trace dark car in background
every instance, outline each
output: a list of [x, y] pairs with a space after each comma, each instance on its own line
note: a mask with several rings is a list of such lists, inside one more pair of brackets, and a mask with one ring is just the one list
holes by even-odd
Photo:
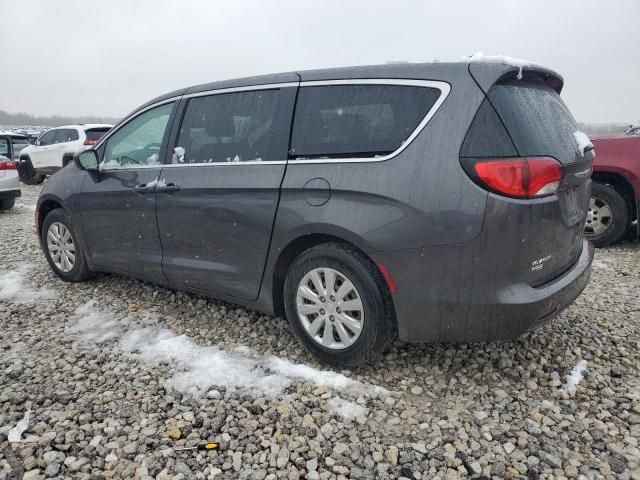
[[592, 179], [594, 183], [585, 229], [585, 236], [599, 247], [607, 246], [619, 241], [626, 236], [629, 231], [633, 230], [636, 235], [640, 235], [640, 225], [638, 225], [638, 214], [640, 210], [640, 136], [627, 133], [626, 135], [592, 136], [592, 141], [596, 150], [596, 157], [594, 161]]
[[0, 131], [0, 137], [8, 141], [3, 145], [6, 145], [7, 151], [2, 150], [1, 154], [11, 159], [12, 161], [16, 162], [18, 161], [20, 152], [25, 148], [31, 144], [29, 138], [25, 135], [12, 132], [4, 132]]
[[395, 336], [406, 342], [475, 342], [512, 338], [552, 318], [578, 296], [588, 282], [594, 250], [582, 236], [591, 191], [592, 146], [576, 142], [577, 125], [559, 95], [563, 82], [559, 75], [542, 67], [519, 67], [506, 64], [464, 62], [373, 66], [308, 71], [232, 80], [187, 88], [159, 97], [136, 110], [90, 149], [76, 155], [74, 164], [57, 172], [43, 187], [37, 205], [36, 220], [42, 248], [53, 271], [65, 281], [82, 281], [97, 271], [115, 272], [247, 306], [271, 314], [284, 315], [306, 348], [324, 361], [340, 365], [358, 365], [377, 356]]

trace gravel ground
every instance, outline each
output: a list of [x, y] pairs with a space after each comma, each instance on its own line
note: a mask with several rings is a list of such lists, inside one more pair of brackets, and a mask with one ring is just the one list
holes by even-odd
[[[328, 372], [301, 348], [282, 319], [117, 276], [102, 275], [84, 284], [64, 284], [49, 270], [34, 233], [33, 210], [39, 188], [24, 186], [17, 208], [0, 216], [0, 478], [244, 478], [249, 479], [418, 478], [640, 478], [640, 245], [635, 241], [597, 252], [591, 283], [577, 302], [552, 323], [513, 342], [464, 346], [396, 344], [375, 364], [352, 371]], [[10, 443], [6, 435], [30, 409], [30, 418], [21, 442]], [[221, 443], [218, 451], [174, 451], [175, 447], [193, 445], [204, 439]], [[159, 348], [164, 338], [184, 351]], [[22, 281], [19, 292], [10, 287]]]

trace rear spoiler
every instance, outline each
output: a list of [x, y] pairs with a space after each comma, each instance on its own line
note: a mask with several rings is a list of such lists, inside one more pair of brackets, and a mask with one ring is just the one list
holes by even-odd
[[[477, 84], [486, 94], [491, 87], [496, 83], [515, 82], [520, 81], [530, 83], [537, 83], [546, 85], [552, 88], [560, 95], [564, 82], [562, 77], [558, 73], [544, 67], [536, 65], [526, 66], [521, 67], [513, 65], [492, 63], [469, 62], [469, 73]], [[521, 74], [522, 78], [518, 78]]]

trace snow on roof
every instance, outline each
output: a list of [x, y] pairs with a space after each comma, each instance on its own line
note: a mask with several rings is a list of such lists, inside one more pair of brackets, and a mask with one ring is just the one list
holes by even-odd
[[580, 131], [575, 131], [573, 135], [578, 147], [578, 149], [580, 156], [584, 156], [585, 149], [594, 146], [589, 138], [585, 133]]
[[525, 67], [543, 67], [540, 64], [526, 60], [503, 55], [485, 55], [481, 52], [478, 52], [470, 56], [461, 58], [465, 61], [472, 63], [496, 63], [510, 65], [519, 68], [519, 72], [517, 76], [518, 79], [522, 79], [522, 69]]
[[23, 138], [27, 138], [25, 135], [18, 133], [10, 131], [0, 131], [0, 136], [9, 136]]

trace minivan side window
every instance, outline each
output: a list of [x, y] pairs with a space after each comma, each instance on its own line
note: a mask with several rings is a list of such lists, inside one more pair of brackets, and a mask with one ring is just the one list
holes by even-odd
[[209, 95], [190, 99], [185, 112], [171, 163], [207, 163], [286, 160], [288, 144], [288, 131], [290, 123], [289, 113], [284, 114], [279, 102], [281, 94], [280, 89], [271, 89]]
[[317, 158], [373, 157], [387, 155], [398, 149], [414, 131], [439, 98], [441, 93], [437, 88], [398, 85], [332, 85], [301, 87], [298, 95], [291, 144], [291, 155], [292, 159]]
[[107, 140], [101, 167], [110, 168], [132, 167], [146, 165], [155, 165], [163, 162], [159, 157], [160, 149], [171, 112], [173, 108], [174, 103], [168, 103], [148, 110], [135, 117], [120, 128], [111, 136]]

